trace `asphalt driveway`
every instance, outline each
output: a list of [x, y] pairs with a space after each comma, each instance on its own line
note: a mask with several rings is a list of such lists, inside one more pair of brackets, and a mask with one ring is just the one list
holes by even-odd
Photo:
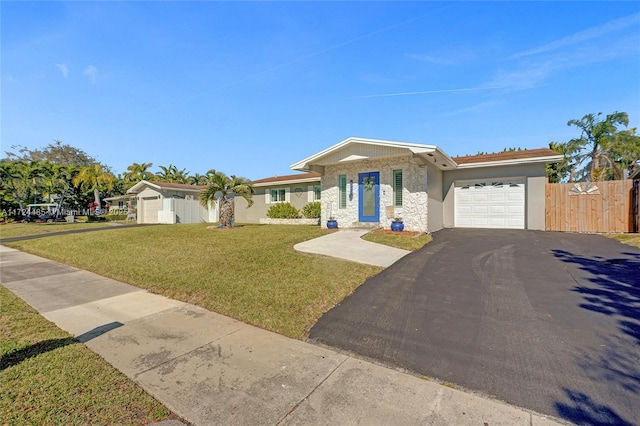
[[434, 242], [407, 256], [361, 286], [350, 296], [320, 319], [310, 332], [310, 340], [498, 398], [504, 401], [580, 424], [619, 425], [640, 424], [640, 250], [601, 236], [533, 231], [447, 229], [434, 233]]

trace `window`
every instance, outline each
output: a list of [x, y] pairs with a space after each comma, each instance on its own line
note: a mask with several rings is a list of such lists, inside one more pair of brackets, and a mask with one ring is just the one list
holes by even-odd
[[274, 189], [270, 190], [270, 203], [274, 203], [285, 202], [286, 200], [286, 189], [282, 188], [283, 189]]
[[346, 208], [347, 192], [347, 184], [346, 175], [339, 175], [339, 208], [342, 209]]
[[314, 201], [318, 201], [321, 200], [321, 186], [319, 185], [317, 185], [313, 187], [313, 199]]
[[402, 170], [393, 170], [393, 198], [395, 207], [403, 207], [403, 179]]

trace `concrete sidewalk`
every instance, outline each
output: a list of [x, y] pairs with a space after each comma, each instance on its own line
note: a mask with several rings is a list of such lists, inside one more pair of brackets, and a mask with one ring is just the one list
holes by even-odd
[[0, 246], [1, 283], [63, 329], [67, 330], [185, 420], [196, 425], [368, 424], [475, 425], [558, 425], [554, 420], [501, 402], [450, 388], [431, 381], [357, 359], [348, 355], [269, 332], [195, 306], [149, 293], [138, 288], [6, 247]]
[[401, 258], [410, 253], [409, 251], [388, 246], [374, 243], [361, 239], [361, 236], [371, 231], [364, 229], [340, 229], [342, 230], [294, 245], [294, 250], [305, 253], [317, 254], [349, 260], [360, 263], [369, 264], [377, 266], [387, 267], [391, 265]]

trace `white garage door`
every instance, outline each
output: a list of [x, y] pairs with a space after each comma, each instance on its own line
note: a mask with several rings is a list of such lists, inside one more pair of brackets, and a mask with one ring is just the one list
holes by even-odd
[[455, 182], [455, 227], [472, 228], [502, 228], [525, 229], [525, 185], [524, 180], [506, 180], [500, 180], [465, 182]]
[[158, 223], [158, 213], [161, 209], [162, 205], [161, 200], [156, 197], [150, 198], [142, 198], [141, 202], [142, 208], [142, 223]]

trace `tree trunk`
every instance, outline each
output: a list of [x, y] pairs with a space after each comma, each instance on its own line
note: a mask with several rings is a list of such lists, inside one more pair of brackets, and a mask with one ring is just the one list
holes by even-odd
[[219, 219], [221, 224], [225, 226], [231, 226], [232, 211], [231, 200], [224, 198], [220, 198], [220, 217]]
[[94, 188], [94, 200], [96, 204], [96, 213], [100, 212], [101, 206], [101, 202], [98, 189], [97, 188]]

